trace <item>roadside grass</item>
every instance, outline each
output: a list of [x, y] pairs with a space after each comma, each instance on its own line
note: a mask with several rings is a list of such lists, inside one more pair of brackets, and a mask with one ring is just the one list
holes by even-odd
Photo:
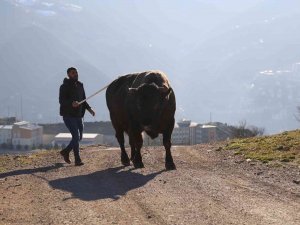
[[258, 160], [267, 163], [273, 162], [274, 165], [279, 166], [278, 162], [283, 163], [291, 163], [295, 164], [300, 165], [300, 130], [294, 130], [275, 135], [258, 137], [241, 139], [235, 139], [231, 140], [227, 143], [223, 149], [228, 150], [233, 150], [235, 155], [241, 155], [248, 159]]

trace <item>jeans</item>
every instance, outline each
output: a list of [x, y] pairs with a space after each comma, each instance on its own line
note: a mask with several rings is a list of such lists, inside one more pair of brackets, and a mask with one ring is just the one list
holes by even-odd
[[66, 126], [70, 132], [72, 136], [72, 139], [69, 144], [65, 149], [68, 153], [73, 149], [74, 154], [75, 162], [81, 162], [80, 156], [79, 153], [79, 142], [82, 138], [83, 132], [83, 122], [82, 118], [78, 117], [63, 117], [63, 120]]

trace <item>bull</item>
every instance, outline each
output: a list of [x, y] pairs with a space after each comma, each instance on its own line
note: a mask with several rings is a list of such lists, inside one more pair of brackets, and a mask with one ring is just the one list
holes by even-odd
[[[113, 81], [108, 87], [106, 91], [106, 100], [110, 115], [111, 121], [116, 133], [115, 134], [121, 149], [121, 163], [125, 166], [129, 166], [131, 160], [135, 168], [144, 168], [141, 153], [141, 149], [143, 145], [143, 141], [142, 132], [145, 131], [152, 139], [157, 138], [159, 134], [163, 134], [163, 144], [166, 152], [165, 157], [165, 169], [172, 170], [176, 169], [171, 152], [171, 137], [174, 127], [175, 121], [176, 101], [174, 92], [166, 75], [160, 71], [147, 71], [139, 73], [135, 73], [122, 76]], [[131, 158], [129, 158], [125, 149], [124, 138], [124, 132], [128, 133], [131, 152]]]

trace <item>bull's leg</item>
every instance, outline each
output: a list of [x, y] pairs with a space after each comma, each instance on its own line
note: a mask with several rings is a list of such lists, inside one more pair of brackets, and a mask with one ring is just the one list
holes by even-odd
[[144, 165], [142, 161], [141, 150], [143, 143], [143, 141], [141, 133], [138, 133], [133, 136], [133, 137], [135, 149], [135, 155], [134, 153], [133, 163], [135, 168], [144, 168]]
[[116, 137], [119, 143], [121, 150], [121, 162], [124, 166], [128, 166], [130, 165], [130, 161], [128, 156], [126, 152], [124, 142], [125, 142], [124, 137], [124, 133], [120, 131], [116, 133]]
[[131, 152], [130, 159], [133, 163], [133, 161], [135, 154], [135, 148], [133, 143], [131, 145], [130, 143]]
[[165, 159], [165, 166], [166, 170], [175, 170], [176, 168], [175, 163], [174, 165], [173, 158], [171, 152], [171, 132], [169, 131], [164, 133], [163, 134], [163, 144], [165, 148], [166, 152]]

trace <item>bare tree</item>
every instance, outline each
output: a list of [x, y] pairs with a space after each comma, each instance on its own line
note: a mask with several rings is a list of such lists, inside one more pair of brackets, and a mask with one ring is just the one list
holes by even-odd
[[298, 106], [297, 109], [297, 114], [295, 116], [296, 120], [300, 122], [300, 106]]
[[248, 129], [250, 130], [254, 138], [254, 136], [260, 136], [264, 135], [265, 131], [265, 129], [263, 128], [258, 127], [254, 126], [250, 126]]
[[255, 126], [251, 126], [247, 127], [247, 123], [246, 120], [242, 120], [244, 121], [240, 121], [238, 126], [233, 127], [233, 129], [232, 133], [234, 138], [245, 138], [249, 137], [262, 136], [264, 134], [265, 130], [264, 128], [260, 128]]

